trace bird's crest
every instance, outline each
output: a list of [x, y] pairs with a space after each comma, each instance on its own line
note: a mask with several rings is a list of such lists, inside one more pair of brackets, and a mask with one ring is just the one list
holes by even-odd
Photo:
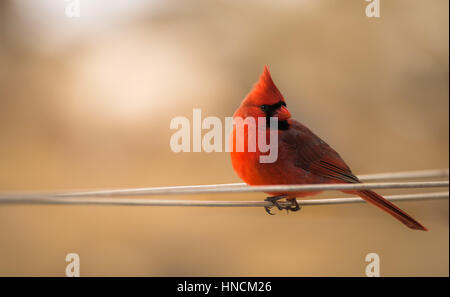
[[272, 104], [276, 103], [280, 101], [285, 101], [281, 93], [276, 86], [273, 81], [270, 74], [268, 67], [264, 65], [264, 70], [260, 77], [259, 81], [255, 84], [252, 90], [249, 94], [247, 98], [253, 101], [255, 100], [262, 103], [267, 104]]

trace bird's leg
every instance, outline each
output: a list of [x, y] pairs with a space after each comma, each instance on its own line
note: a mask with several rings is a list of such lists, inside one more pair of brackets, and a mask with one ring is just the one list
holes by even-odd
[[290, 210], [291, 211], [295, 212], [300, 210], [301, 208], [296, 199], [297, 198], [285, 199], [291, 203], [291, 204], [286, 206], [282, 206], [282, 208], [286, 210], [286, 211], [288, 214]]
[[301, 208], [296, 198], [292, 199], [290, 199], [291, 205], [289, 209], [285, 208], [288, 210], [295, 212], [300, 210]]
[[[278, 202], [278, 200], [282, 199], [287, 197], [287, 195], [280, 195], [278, 196], [268, 197], [264, 200], [270, 202], [280, 210], [285, 209], [287, 208], [281, 206]], [[270, 211], [273, 206], [266, 206], [264, 207], [266, 211], [269, 215], [275, 215]]]

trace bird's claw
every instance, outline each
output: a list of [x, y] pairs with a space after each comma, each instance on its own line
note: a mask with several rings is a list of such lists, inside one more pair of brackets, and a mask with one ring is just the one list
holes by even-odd
[[272, 206], [265, 206], [264, 208], [266, 212], [270, 215], [275, 215], [275, 214], [271, 212], [271, 210]]
[[264, 200], [270, 202], [274, 205], [272, 206], [265, 206], [264, 208], [266, 212], [270, 215], [276, 215], [270, 211], [275, 206], [280, 210], [281, 210], [285, 209], [288, 214], [290, 210], [291, 211], [295, 212], [300, 210], [301, 208], [296, 199], [293, 199], [289, 200], [291, 203], [291, 205], [285, 206], [281, 206], [277, 201], [281, 199], [286, 197], [283, 196], [277, 196], [273, 197], [268, 197]]
[[275, 215], [275, 214], [271, 212], [272, 207], [275, 206], [280, 210], [284, 209], [283, 208], [278, 202], [278, 200], [283, 198], [283, 196], [277, 196], [273, 197], [268, 197], [264, 200], [270, 202], [274, 205], [272, 206], [266, 206], [264, 207], [266, 211], [269, 215]]
[[300, 210], [301, 208], [297, 200], [296, 199], [292, 199], [291, 202], [291, 206], [290, 204], [289, 210], [295, 212]]

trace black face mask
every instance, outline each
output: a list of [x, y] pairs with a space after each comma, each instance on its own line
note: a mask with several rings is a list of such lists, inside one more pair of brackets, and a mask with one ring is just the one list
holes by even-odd
[[[270, 129], [270, 117], [272, 117], [281, 106], [286, 106], [286, 102], [280, 101], [275, 104], [269, 105], [261, 105], [261, 110], [265, 113], [266, 117], [266, 127]], [[289, 124], [286, 119], [283, 121], [278, 121], [278, 130], [285, 130], [289, 129]]]

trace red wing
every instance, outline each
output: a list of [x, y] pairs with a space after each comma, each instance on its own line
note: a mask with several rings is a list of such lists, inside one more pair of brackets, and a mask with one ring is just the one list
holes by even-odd
[[359, 181], [357, 177], [353, 175], [350, 169], [342, 159], [337, 152], [333, 150], [330, 146], [307, 128], [301, 124], [295, 121], [291, 121], [290, 129], [284, 132], [281, 140], [287, 148], [295, 151], [291, 152], [295, 155], [294, 161], [294, 165], [316, 175], [348, 183], [358, 183]]

